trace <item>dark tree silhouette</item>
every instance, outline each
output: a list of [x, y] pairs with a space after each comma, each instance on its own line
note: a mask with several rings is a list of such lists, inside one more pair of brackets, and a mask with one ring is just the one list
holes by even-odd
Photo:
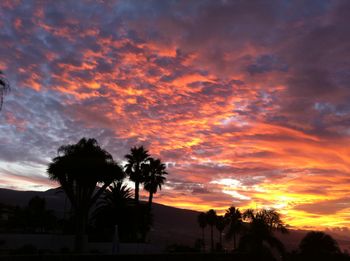
[[56, 230], [58, 224], [57, 219], [52, 210], [46, 209], [46, 199], [36, 196], [29, 200], [28, 204], [25, 208], [17, 207], [8, 207], [7, 209], [8, 219], [5, 225], [7, 231], [11, 231], [31, 233], [39, 233], [52, 232]]
[[312, 232], [307, 233], [303, 239], [301, 241], [299, 245], [300, 253], [304, 256], [317, 259], [318, 257], [325, 258], [334, 255], [340, 254], [340, 249], [336, 240], [335, 240], [329, 235], [323, 232], [316, 232], [312, 231]]
[[144, 170], [144, 189], [149, 192], [149, 202], [148, 200], [149, 207], [151, 210], [153, 195], [157, 193], [158, 187], [161, 191], [161, 187], [164, 183], [166, 179], [165, 175], [167, 175], [165, 163], [164, 165], [160, 160], [161, 159], [154, 159], [150, 157], [148, 161], [148, 164], [145, 165]]
[[204, 251], [205, 248], [205, 229], [207, 225], [207, 218], [206, 213], [203, 212], [198, 215], [197, 220], [199, 225], [202, 230], [202, 247]]
[[110, 240], [113, 234], [115, 225], [118, 225], [119, 229], [119, 233], [122, 240], [126, 240], [130, 239], [126, 236], [129, 234], [132, 235], [131, 230], [133, 230], [131, 222], [132, 217], [131, 214], [131, 209], [134, 203], [131, 189], [124, 185], [122, 181], [114, 182], [106, 189], [101, 198], [97, 203], [97, 207], [93, 214], [93, 216], [97, 230], [101, 232], [102, 235], [106, 236]]
[[[121, 167], [114, 161], [112, 156], [105, 150], [101, 148], [95, 139], [90, 139], [82, 138], [77, 144], [62, 146], [58, 149], [58, 156], [53, 159], [49, 166], [47, 171], [51, 179], [59, 182], [62, 188], [65, 192], [75, 212], [77, 229], [75, 247], [76, 251], [81, 252], [85, 250], [85, 242], [86, 226], [90, 208], [96, 202], [99, 197], [114, 180], [120, 180], [124, 177], [124, 173]], [[97, 187], [98, 183], [102, 187]]]
[[271, 250], [267, 246], [277, 249], [281, 255], [285, 255], [285, 250], [282, 242], [276, 238], [273, 231], [279, 231], [283, 233], [288, 233], [285, 225], [282, 221], [280, 217], [279, 213], [272, 209], [270, 210], [262, 209], [264, 210], [255, 211], [251, 209], [247, 209], [243, 214], [243, 220], [250, 222], [248, 229], [242, 237], [240, 241], [240, 248], [244, 251], [262, 257], [267, 258], [272, 256]]
[[225, 236], [226, 240], [230, 240], [233, 239], [234, 249], [238, 248], [237, 247], [237, 237], [236, 239], [237, 234], [241, 231], [243, 223], [242, 218], [242, 214], [239, 209], [234, 207], [235, 206], [231, 206], [228, 210], [226, 210], [225, 216], [224, 216], [228, 225], [228, 229]]
[[106, 190], [103, 194], [100, 201], [97, 203], [97, 207], [94, 213], [98, 213], [102, 212], [112, 220], [113, 224], [119, 224], [120, 217], [125, 208], [130, 205], [132, 197], [132, 190], [122, 183], [122, 181], [117, 182], [113, 182]]
[[4, 231], [6, 227], [7, 229], [8, 227], [8, 219], [10, 211], [14, 208], [2, 203], [0, 203], [0, 204], [0, 233]]
[[55, 216], [52, 210], [47, 210], [46, 207], [46, 202], [45, 198], [40, 198], [42, 197], [35, 196], [29, 200], [28, 206], [25, 210], [25, 214], [27, 226], [31, 231], [40, 233], [47, 232], [47, 230], [53, 229], [55, 226], [57, 221]]
[[211, 231], [211, 249], [213, 252], [214, 248], [214, 244], [213, 229], [216, 224], [217, 216], [216, 212], [214, 211], [216, 210], [211, 209], [206, 213], [207, 219], [207, 223], [210, 227]]
[[8, 81], [5, 77], [2, 71], [0, 69], [0, 111], [2, 108], [4, 96], [9, 90], [10, 92], [10, 85]]
[[98, 204], [98, 208], [95, 210], [99, 210], [100, 207], [107, 207], [117, 208], [121, 206], [125, 206], [130, 204], [130, 200], [132, 197], [132, 193], [131, 189], [126, 186], [122, 181], [118, 181], [118, 182], [113, 181], [111, 185], [105, 191], [101, 200]]
[[134, 182], [135, 184], [135, 201], [137, 205], [139, 202], [139, 187], [144, 181], [144, 177], [143, 175], [145, 166], [150, 156], [147, 150], [145, 150], [143, 146], [139, 146], [141, 147], [135, 147], [131, 148], [131, 150], [130, 154], [125, 155], [126, 160], [127, 158], [127, 163], [125, 166], [125, 171], [128, 176], [129, 176], [130, 180]]
[[217, 216], [216, 220], [216, 224], [215, 224], [217, 229], [219, 233], [219, 238], [220, 248], [222, 248], [222, 234], [226, 226], [226, 224], [227, 224], [225, 219], [224, 216]]

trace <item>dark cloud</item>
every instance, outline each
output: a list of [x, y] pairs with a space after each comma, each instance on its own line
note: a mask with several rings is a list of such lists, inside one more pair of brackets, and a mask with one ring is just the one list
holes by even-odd
[[293, 209], [301, 210], [306, 212], [311, 213], [322, 215], [334, 215], [338, 213], [338, 212], [342, 210], [347, 209], [350, 207], [350, 198], [340, 198], [342, 199], [332, 200], [328, 200], [326, 201], [309, 204], [305, 204], [299, 205]]
[[287, 71], [288, 69], [288, 65], [279, 60], [278, 58], [272, 55], [262, 55], [258, 57], [257, 56], [255, 63], [252, 64], [247, 67], [248, 72], [252, 74], [264, 73], [274, 71]]

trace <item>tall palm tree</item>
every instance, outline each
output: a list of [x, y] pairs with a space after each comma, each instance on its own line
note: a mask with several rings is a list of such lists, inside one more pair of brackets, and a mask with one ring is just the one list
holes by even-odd
[[225, 216], [224, 216], [228, 225], [228, 230], [225, 236], [227, 240], [229, 240], [233, 239], [234, 249], [238, 248], [237, 247], [237, 243], [236, 236], [241, 230], [243, 222], [242, 219], [242, 214], [239, 209], [234, 207], [235, 206], [231, 206], [230, 208], [226, 210]]
[[202, 212], [198, 215], [197, 220], [199, 225], [202, 230], [202, 245], [204, 251], [205, 248], [205, 229], [207, 225], [207, 218], [206, 213]]
[[135, 183], [135, 201], [137, 205], [139, 202], [139, 189], [140, 183], [141, 185], [144, 180], [144, 176], [143, 178], [144, 170], [145, 166], [150, 156], [143, 146], [139, 146], [141, 147], [135, 147], [131, 148], [131, 150], [130, 154], [125, 155], [126, 160], [127, 158], [127, 163], [125, 166], [125, 170], [126, 174], [130, 177], [128, 178]]
[[280, 214], [274, 210], [266, 210], [266, 209], [255, 211], [251, 209], [247, 209], [243, 214], [243, 220], [250, 222], [248, 230], [242, 237], [240, 243], [240, 247], [249, 252], [257, 255], [266, 256], [272, 256], [270, 249], [266, 247], [267, 245], [278, 250], [280, 254], [284, 255], [285, 251], [284, 246], [280, 240], [274, 235], [274, 231], [278, 231], [284, 233], [288, 232], [286, 226], [281, 219]]
[[211, 230], [211, 249], [213, 252], [214, 248], [214, 243], [213, 232], [213, 228], [216, 224], [217, 216], [216, 211], [212, 209], [211, 209], [206, 213], [207, 219], [207, 224], [210, 226]]
[[149, 192], [149, 199], [148, 203], [151, 210], [152, 205], [153, 194], [156, 194], [158, 187], [161, 191], [161, 187], [164, 183], [166, 179], [165, 175], [167, 175], [165, 163], [164, 165], [160, 160], [161, 159], [154, 159], [150, 157], [148, 160], [148, 165], [147, 163], [145, 167], [144, 180], [144, 189]]
[[[121, 167], [114, 161], [112, 156], [105, 150], [101, 148], [95, 139], [90, 139], [82, 138], [77, 144], [61, 146], [58, 150], [58, 156], [54, 158], [48, 167], [47, 171], [50, 179], [57, 181], [65, 192], [75, 212], [77, 228], [75, 246], [76, 251], [81, 252], [85, 250], [85, 242], [86, 226], [90, 209], [99, 197], [114, 180], [120, 180], [124, 177], [124, 173]], [[97, 184], [101, 184], [101, 187], [97, 187]]]
[[219, 239], [220, 247], [222, 247], [222, 234], [226, 226], [226, 224], [227, 224], [225, 219], [224, 216], [218, 215], [220, 216], [217, 216], [216, 220], [216, 224], [215, 224], [217, 229], [219, 233]]
[[4, 94], [6, 94], [10, 89], [10, 85], [8, 81], [5, 77], [2, 71], [0, 69], [0, 110], [2, 109], [3, 101]]

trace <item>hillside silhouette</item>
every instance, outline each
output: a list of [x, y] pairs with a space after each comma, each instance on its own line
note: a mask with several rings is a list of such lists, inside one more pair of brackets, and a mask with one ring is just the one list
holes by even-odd
[[[201, 236], [201, 232], [197, 224], [197, 216], [199, 212], [191, 210], [175, 208], [156, 203], [153, 203], [153, 207], [154, 223], [150, 233], [152, 243], [160, 244], [165, 246], [169, 244], [181, 244], [193, 246], [195, 240]], [[0, 188], [0, 203], [9, 205], [22, 207], [26, 206], [31, 198], [37, 196], [45, 198], [47, 208], [53, 210], [58, 218], [64, 218], [64, 212], [70, 211], [70, 207], [69, 202], [66, 198], [65, 194], [58, 188], [45, 191], [19, 191]]]
[[[202, 237], [202, 231], [198, 225], [197, 219], [200, 212], [191, 210], [177, 208], [156, 203], [153, 203], [153, 208], [154, 222], [153, 227], [150, 232], [150, 239], [153, 244], [165, 247], [168, 245], [175, 244], [193, 246], [196, 240]], [[53, 210], [58, 218], [63, 218], [65, 210], [68, 211], [70, 210], [69, 202], [66, 198], [65, 194], [58, 188], [52, 189], [45, 191], [19, 191], [8, 189], [0, 188], [0, 203], [15, 206], [23, 207], [27, 205], [30, 199], [36, 196], [45, 198], [47, 208]], [[295, 230], [291, 229], [289, 235], [276, 235], [284, 244], [287, 250], [290, 251], [296, 249], [301, 239], [310, 231], [302, 230]], [[338, 242], [341, 249], [350, 250], [350, 238], [335, 234], [331, 234]], [[207, 243], [210, 243], [210, 233], [209, 228], [206, 228], [206, 237]], [[232, 247], [232, 242], [224, 242], [224, 245]], [[217, 233], [214, 232], [215, 240], [219, 240]]]

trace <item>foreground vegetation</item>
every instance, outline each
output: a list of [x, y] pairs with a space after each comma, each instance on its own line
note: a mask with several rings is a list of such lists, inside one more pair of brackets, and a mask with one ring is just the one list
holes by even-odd
[[[49, 175], [50, 179], [57, 181], [66, 194], [73, 208], [75, 218], [76, 232], [75, 251], [80, 252], [85, 251], [87, 241], [86, 230], [89, 212], [93, 205], [102, 197], [102, 203], [100, 203], [95, 216], [97, 224], [103, 219], [103, 223], [107, 222], [107, 227], [110, 231], [114, 231], [113, 227], [116, 225], [127, 227], [130, 235], [136, 238], [137, 241], [144, 241], [147, 233], [151, 225], [151, 209], [153, 196], [165, 181], [167, 173], [165, 170], [165, 165], [158, 159], [152, 158], [147, 151], [142, 146], [132, 148], [130, 154], [125, 155], [127, 162], [125, 166], [122, 166], [113, 159], [112, 155], [100, 147], [98, 143], [95, 139], [87, 139], [83, 138], [77, 144], [62, 146], [58, 149], [58, 156], [53, 159], [49, 166], [47, 171]], [[139, 201], [139, 187], [141, 183], [149, 193], [149, 199], [148, 208], [145, 208]], [[122, 183], [126, 176], [135, 183], [134, 198], [133, 202], [130, 201], [130, 193]], [[122, 223], [122, 220], [127, 221], [127, 224]]]
[[[258, 210], [248, 209], [242, 212], [237, 208], [231, 205], [223, 216], [217, 215], [214, 209], [199, 214], [197, 219], [199, 227], [202, 229], [201, 250], [206, 252], [206, 243], [204, 230], [208, 225], [211, 231], [210, 238], [210, 251], [223, 251], [223, 245], [222, 241], [223, 233], [225, 239], [229, 242], [233, 241], [233, 253], [239, 255], [243, 255], [253, 260], [350, 260], [350, 256], [346, 253], [343, 253], [340, 249], [337, 242], [329, 235], [325, 233], [312, 231], [306, 234], [299, 244], [299, 248], [290, 253], [286, 250], [283, 244], [276, 235], [278, 233], [288, 234], [287, 225], [284, 224], [279, 213], [273, 209], [264, 209]], [[219, 234], [219, 241], [214, 249], [214, 241], [213, 232], [214, 226]]]
[[[160, 159], [153, 158], [143, 146], [131, 148], [130, 153], [125, 156], [126, 164], [122, 165], [114, 160], [111, 154], [101, 148], [96, 140], [83, 138], [76, 144], [61, 146], [58, 150], [58, 156], [53, 159], [47, 170], [49, 178], [58, 182], [69, 201], [72, 209], [70, 215], [62, 220], [57, 219], [51, 211], [46, 209], [45, 200], [38, 197], [32, 198], [26, 207], [21, 208], [1, 205], [0, 209], [6, 209], [10, 214], [7, 224], [0, 224], [3, 227], [16, 232], [53, 233], [76, 232], [75, 247], [75, 253], [81, 253], [86, 252], [87, 239], [87, 231], [97, 239], [112, 241], [115, 231], [122, 242], [145, 242], [153, 223], [152, 210], [153, 197], [166, 181], [166, 165], [162, 163]], [[246, 210], [242, 212], [238, 207], [230, 206], [224, 215], [218, 215], [214, 209], [199, 214], [197, 220], [202, 233], [202, 238], [197, 241], [194, 247], [174, 245], [168, 248], [167, 252], [198, 252], [194, 255], [187, 254], [182, 256], [194, 260], [208, 260], [215, 257], [215, 260], [227, 260], [231, 258], [235, 260], [350, 260], [349, 256], [341, 251], [336, 241], [330, 236], [322, 232], [309, 232], [301, 242], [298, 249], [291, 253], [287, 252], [283, 244], [277, 237], [277, 233], [288, 233], [287, 225], [283, 222], [280, 214], [275, 209]], [[29, 247], [16, 250], [20, 254], [40, 254], [39, 250]], [[149, 194], [147, 203], [140, 201], [140, 191], [141, 187]], [[134, 190], [128, 187], [124, 182], [125, 177], [134, 183]], [[210, 229], [210, 242], [206, 242], [205, 227]], [[173, 259], [173, 255], [160, 255], [154, 259], [160, 258]], [[214, 233], [218, 233], [219, 242], [214, 242]], [[230, 248], [225, 248], [223, 243], [229, 244]], [[213, 255], [208, 253], [222, 253]], [[73, 259], [80, 259], [76, 255]], [[119, 230], [114, 230], [117, 225]]]

